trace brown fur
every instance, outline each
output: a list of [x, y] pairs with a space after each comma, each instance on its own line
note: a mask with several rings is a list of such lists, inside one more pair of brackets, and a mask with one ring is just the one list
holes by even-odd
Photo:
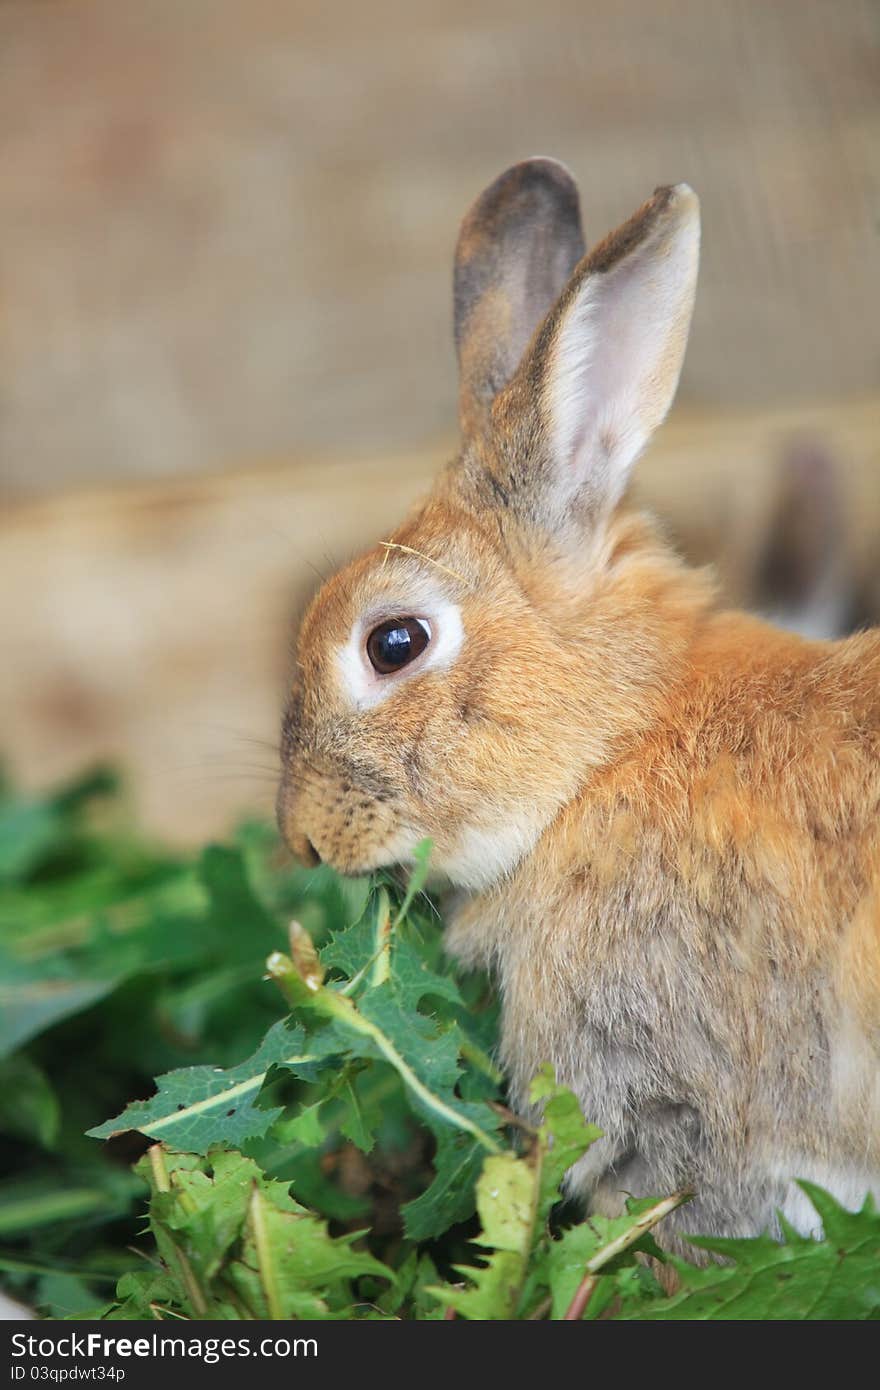
[[[572, 1185], [606, 1210], [619, 1205], [621, 1192], [659, 1193], [692, 1183], [698, 1197], [669, 1223], [675, 1230], [735, 1235], [774, 1227], [776, 1206], [808, 1225], [788, 1179], [813, 1176], [852, 1202], [878, 1181], [880, 1156], [880, 633], [833, 643], [807, 641], [741, 613], [718, 610], [710, 577], [682, 565], [643, 518], [618, 505], [605, 513], [594, 469], [556, 530], [547, 498], [559, 475], [547, 413], [559, 340], [570, 308], [612, 264], [629, 272], [633, 256], [666, 257], [693, 205], [667, 190], [578, 268], [520, 364], [425, 506], [390, 538], [399, 547], [369, 552], [325, 586], [306, 617], [299, 643], [299, 671], [286, 722], [279, 820], [293, 848], [316, 851], [346, 872], [404, 858], [423, 834], [434, 839], [434, 864], [463, 889], [447, 938], [463, 962], [492, 966], [504, 996], [502, 1051], [516, 1104], [526, 1106], [530, 1077], [549, 1059], [605, 1134], [573, 1172]], [[411, 612], [428, 603], [457, 607], [464, 643], [449, 665], [403, 670], [372, 707], [354, 707], [338, 656], [359, 620]], [[670, 309], [670, 327], [652, 383], [660, 416], [674, 390], [689, 307]]]

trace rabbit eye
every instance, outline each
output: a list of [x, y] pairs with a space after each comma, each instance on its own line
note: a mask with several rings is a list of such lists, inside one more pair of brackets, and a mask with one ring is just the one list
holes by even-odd
[[390, 674], [402, 668], [414, 660], [426, 648], [431, 636], [428, 624], [411, 616], [387, 620], [372, 630], [366, 644], [368, 657], [375, 671], [380, 674]]

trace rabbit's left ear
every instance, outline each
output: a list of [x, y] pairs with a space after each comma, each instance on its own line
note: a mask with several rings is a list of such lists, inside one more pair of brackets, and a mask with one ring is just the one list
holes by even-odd
[[507, 169], [481, 194], [463, 219], [456, 248], [454, 272], [454, 327], [460, 379], [460, 419], [465, 440], [487, 432], [494, 397], [511, 379], [533, 335], [560, 294], [584, 253], [578, 192], [574, 180], [562, 164], [547, 158], [531, 158]]
[[[508, 387], [496, 400], [492, 413], [495, 465], [509, 476], [496, 479], [524, 512], [546, 529], [559, 530], [577, 515], [594, 518], [610, 510], [622, 495], [634, 462], [672, 403], [681, 370], [695, 295], [699, 250], [699, 203], [687, 184], [659, 189], [636, 214], [581, 261]], [[531, 440], [529, 465], [522, 469], [522, 440]]]

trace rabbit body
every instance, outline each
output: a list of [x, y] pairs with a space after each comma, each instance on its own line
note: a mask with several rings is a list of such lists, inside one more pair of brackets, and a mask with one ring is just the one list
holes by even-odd
[[[609, 1213], [619, 1209], [622, 1192], [645, 1196], [692, 1186], [696, 1199], [672, 1218], [679, 1230], [735, 1236], [776, 1229], [776, 1209], [805, 1232], [817, 1223], [792, 1175], [816, 1180], [853, 1206], [880, 1183], [880, 816], [880, 638], [868, 633], [831, 646], [803, 641], [745, 616], [680, 602], [689, 585], [666, 579], [668, 604], [659, 601], [649, 551], [633, 552], [622, 565], [619, 582], [651, 585], [652, 640], [667, 662], [646, 728], [612, 736], [617, 755], [590, 775], [509, 878], [460, 904], [448, 944], [464, 962], [493, 967], [503, 992], [502, 1052], [516, 1105], [526, 1110], [529, 1082], [547, 1058], [605, 1134], [571, 1174], [571, 1185]], [[583, 708], [594, 651], [565, 671], [579, 698], [561, 691], [561, 704]], [[601, 658], [619, 671], [626, 656], [608, 647]], [[603, 721], [604, 690], [593, 711], [593, 724]]]
[[605, 1134], [570, 1173], [571, 1188], [608, 1212], [624, 1198], [693, 1187], [696, 1199], [669, 1218], [667, 1241], [689, 1231], [732, 1236], [776, 1228], [776, 1209], [805, 1231], [817, 1220], [792, 1177], [816, 1179], [852, 1206], [880, 1184], [880, 633], [822, 644], [717, 606], [711, 577], [686, 567], [623, 498], [631, 465], [672, 400], [684, 351], [696, 277], [698, 206], [689, 188], [661, 189], [626, 225], [584, 257], [576, 192], [562, 166], [536, 159], [507, 172], [473, 205], [458, 241], [455, 294], [463, 447], [422, 509], [380, 546], [346, 567], [319, 592], [302, 624], [296, 675], [283, 721], [279, 824], [294, 850], [352, 873], [406, 860], [424, 835], [434, 840], [433, 864], [458, 889], [447, 945], [464, 963], [489, 965], [503, 994], [502, 1054], [516, 1106], [526, 1109], [530, 1079], [549, 1060]]

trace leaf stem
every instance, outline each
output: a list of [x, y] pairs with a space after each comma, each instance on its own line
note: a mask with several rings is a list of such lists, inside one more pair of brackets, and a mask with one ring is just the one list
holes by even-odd
[[277, 1284], [268, 1235], [265, 1224], [261, 1195], [259, 1188], [254, 1184], [250, 1205], [250, 1215], [260, 1276], [266, 1299], [270, 1319], [274, 1321], [284, 1320], [283, 1306]]
[[586, 1264], [585, 1273], [562, 1320], [578, 1320], [582, 1318], [597, 1283], [596, 1275], [607, 1264], [632, 1245], [644, 1234], [655, 1226], [667, 1215], [691, 1197], [691, 1192], [683, 1191], [661, 1200], [637, 1217], [628, 1229], [597, 1251]]
[[392, 929], [389, 894], [385, 888], [381, 888], [377, 895], [375, 934], [376, 949], [371, 974], [371, 985], [378, 986], [390, 978], [390, 948]]
[[170, 1192], [170, 1181], [164, 1159], [163, 1147], [161, 1143], [152, 1144], [148, 1152], [152, 1172], [157, 1192]]
[[584, 1275], [564, 1316], [564, 1320], [581, 1320], [598, 1283], [598, 1275], [588, 1273]]

